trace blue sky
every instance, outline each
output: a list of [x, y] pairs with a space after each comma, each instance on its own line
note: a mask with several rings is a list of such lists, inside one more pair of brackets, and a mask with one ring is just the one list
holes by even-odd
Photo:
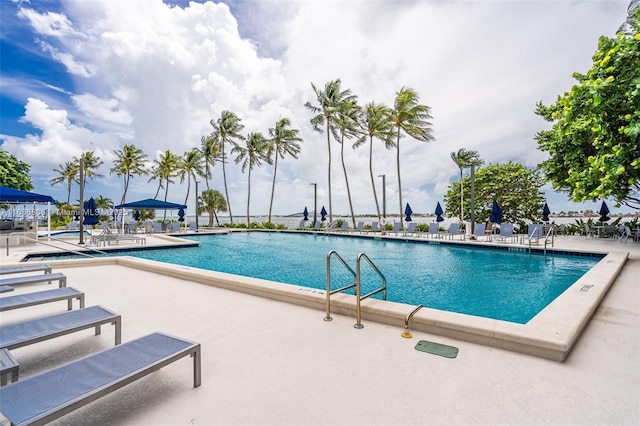
[[[88, 183], [87, 194], [108, 196], [118, 203], [122, 194], [122, 179], [109, 175], [114, 150], [131, 143], [143, 149], [151, 161], [167, 149], [179, 155], [199, 145], [201, 137], [212, 131], [209, 121], [225, 110], [235, 111], [243, 120], [246, 132], [267, 132], [280, 117], [289, 117], [304, 139], [299, 160], [286, 159], [279, 164], [274, 214], [290, 214], [313, 204], [313, 181], [318, 183], [319, 204], [327, 204], [326, 137], [312, 130], [304, 103], [314, 100], [310, 82], [320, 86], [337, 77], [364, 103], [374, 101], [391, 105], [396, 92], [404, 85], [415, 89], [424, 103], [432, 107], [435, 142], [426, 144], [406, 139], [402, 141], [403, 198], [418, 213], [431, 213], [459, 172], [448, 154], [461, 148], [477, 150], [486, 163], [502, 163], [512, 160], [533, 168], [546, 157], [536, 149], [535, 133], [548, 125], [533, 113], [537, 100], [549, 104], [573, 85], [572, 73], [588, 70], [600, 35], [612, 36], [625, 18], [628, 1], [472, 1], [458, 2], [370, 0], [335, 1], [291, 0], [207, 2], [102, 0], [30, 1], [1, 0], [1, 25], [0, 141], [2, 148], [31, 165], [35, 191], [66, 200], [66, 187], [49, 185], [55, 167], [91, 149], [106, 163], [100, 171], [104, 176]], [[374, 213], [368, 165], [368, 150], [346, 148], [345, 153], [355, 213]], [[395, 153], [376, 146], [374, 153], [374, 174], [387, 176], [387, 211], [397, 210]], [[251, 214], [267, 214], [273, 168], [264, 166], [252, 172]], [[349, 213], [338, 144], [333, 144], [332, 189], [335, 215]], [[227, 167], [234, 216], [246, 211], [247, 176], [232, 162]], [[547, 189], [547, 198], [552, 211], [598, 209], [599, 203], [573, 204], [563, 195]], [[154, 197], [157, 183], [142, 177], [133, 180], [126, 200]], [[168, 201], [185, 202], [186, 184], [170, 185]], [[215, 167], [211, 187], [223, 191], [221, 167]], [[71, 199], [79, 198], [75, 188]]]

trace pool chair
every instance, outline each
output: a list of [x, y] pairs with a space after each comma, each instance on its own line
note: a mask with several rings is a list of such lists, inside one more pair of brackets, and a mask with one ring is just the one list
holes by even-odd
[[137, 222], [134, 220], [130, 220], [125, 228], [127, 233], [137, 233]]
[[315, 223], [313, 225], [312, 230], [320, 230], [320, 229], [322, 222], [320, 221], [315, 221]]
[[340, 226], [336, 228], [337, 231], [344, 232], [348, 231], [348, 221], [346, 220], [344, 220]]
[[507, 240], [511, 240], [513, 242], [517, 241], [518, 237], [518, 236], [513, 234], [513, 224], [509, 223], [502, 223], [500, 226], [500, 232], [495, 237], [496, 240], [507, 242]]
[[78, 223], [74, 221], [67, 223], [66, 227], [67, 227], [68, 230], [78, 230]]
[[544, 237], [543, 232], [543, 224], [529, 224], [526, 235], [521, 238], [521, 243], [526, 244], [538, 244], [540, 239]]
[[426, 234], [428, 236], [426, 237], [432, 236], [435, 238], [441, 238], [441, 234], [439, 232], [439, 223], [435, 222], [431, 222], [430, 224], [429, 222], [429, 228]]
[[390, 232], [390, 233], [394, 233], [396, 236], [401, 230], [401, 223], [399, 222], [395, 222], [395, 220], [392, 228]]
[[191, 221], [193, 222], [189, 222], [189, 230], [193, 232], [198, 232], [198, 227], [195, 221]]
[[418, 232], [416, 231], [417, 223], [415, 222], [410, 222], [408, 225], [407, 229], [404, 231], [403, 235], [406, 236], [412, 235], [412, 236]]
[[465, 239], [465, 235], [460, 229], [460, 224], [458, 223], [452, 223], [450, 226], [446, 235], [448, 239], [452, 239], [456, 236], [460, 236], [461, 238], [459, 239], [463, 240]]
[[[193, 357], [193, 377], [194, 387], [201, 386], [201, 353], [200, 344], [162, 333], [154, 333], [33, 376], [0, 389], [0, 399], [2, 403], [2, 415], [11, 425], [46, 424], [90, 403], [187, 356]], [[118, 413], [108, 413], [109, 418], [104, 419], [105, 424], [118, 417]], [[175, 392], [166, 388], [167, 393]]]
[[158, 222], [154, 221], [153, 223], [152, 221], [152, 229], [153, 233], [162, 233], [162, 224]]
[[473, 239], [479, 240], [480, 237], [485, 236], [486, 226], [484, 223], [475, 223], [474, 230], [472, 234]]
[[359, 221], [356, 226], [355, 231], [360, 232], [358, 233], [363, 233], [364, 231], [364, 221]]

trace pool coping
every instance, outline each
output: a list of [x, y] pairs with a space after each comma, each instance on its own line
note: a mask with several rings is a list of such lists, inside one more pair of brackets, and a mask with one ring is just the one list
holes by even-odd
[[[409, 321], [409, 329], [499, 348], [561, 362], [566, 359], [602, 300], [622, 269], [628, 257], [628, 252], [613, 252], [607, 254], [592, 268], [526, 324], [520, 324], [427, 308], [420, 309]], [[326, 291], [266, 280], [125, 256], [45, 261], [52, 267], [87, 267], [101, 265], [119, 265], [253, 295], [312, 308], [324, 312], [326, 308]], [[361, 302], [361, 319], [404, 328], [406, 318], [416, 307], [411, 305], [369, 298]], [[335, 294], [331, 296], [331, 313], [356, 317], [355, 295]], [[322, 320], [325, 314], [318, 314], [318, 321]], [[586, 251], [583, 253], [604, 254]]]

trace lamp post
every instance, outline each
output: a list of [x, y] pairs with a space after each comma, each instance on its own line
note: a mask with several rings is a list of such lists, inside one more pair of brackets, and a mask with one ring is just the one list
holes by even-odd
[[309, 184], [314, 186], [314, 227], [317, 220], [317, 183], [313, 183]]
[[79, 220], [79, 245], [84, 245], [84, 228], [83, 224], [84, 218], [84, 202], [83, 198], [84, 194], [84, 168], [83, 153], [80, 157], [79, 162], [79, 181], [80, 185], [79, 192], [79, 205], [80, 209]]
[[386, 218], [386, 175], [382, 174], [384, 175], [380, 175], [377, 177], [382, 177], [382, 184], [383, 202], [383, 218], [387, 219]]
[[196, 179], [195, 182], [195, 216], [196, 230], [197, 230], [199, 226], [198, 213], [198, 183], [199, 183]]

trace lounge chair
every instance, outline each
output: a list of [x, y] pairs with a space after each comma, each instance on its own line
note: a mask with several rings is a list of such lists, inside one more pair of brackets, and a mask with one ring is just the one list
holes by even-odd
[[109, 245], [113, 242], [118, 243], [121, 241], [132, 241], [138, 244], [146, 244], [146, 239], [135, 235], [114, 233], [112, 231], [109, 227], [107, 223], [103, 222], [102, 227], [102, 233], [98, 235], [92, 237], [92, 243], [98, 246], [102, 244], [106, 245], [109, 244]]
[[439, 232], [439, 223], [435, 222], [431, 222], [430, 224], [429, 222], [429, 228], [426, 234], [428, 236], [426, 237], [432, 236], [435, 238], [441, 238], [441, 236]]
[[2, 414], [12, 425], [33, 424], [46, 424], [158, 370], [188, 355], [193, 357], [193, 369], [194, 387], [201, 386], [201, 353], [200, 344], [161, 333], [155, 333], [118, 346], [22, 380], [0, 389], [0, 399], [2, 403]]
[[370, 231], [374, 232], [378, 231], [378, 227], [379, 223], [377, 222], [372, 222]]
[[152, 221], [152, 227], [153, 233], [161, 233], [163, 232], [162, 228], [162, 224], [154, 221], [153, 223]]
[[171, 231], [174, 233], [178, 233], [181, 231], [181, 227], [179, 222], [174, 222], [170, 224], [171, 226]]
[[459, 223], [452, 223], [450, 226], [446, 235], [449, 239], [453, 239], [456, 236], [461, 236], [461, 240], [465, 240], [465, 234], [461, 232]]
[[314, 230], [318, 230], [320, 229], [321, 221], [315, 221], [314, 225], [312, 229]]
[[355, 230], [361, 233], [364, 231], [364, 221], [359, 221], [356, 226]]
[[594, 237], [596, 236], [596, 232], [594, 229], [590, 228], [588, 224], [584, 224], [584, 233], [585, 237]]
[[66, 276], [61, 273], [51, 273], [49, 274], [45, 274], [22, 276], [17, 277], [7, 278], [0, 279], [0, 286], [10, 286], [12, 287], [17, 285], [30, 284], [45, 282], [51, 283], [53, 281], [59, 281], [59, 287], [66, 287]]
[[404, 231], [403, 235], [406, 236], [415, 234], [416, 232], [417, 223], [415, 222], [410, 222], [408, 225], [407, 229]]
[[498, 235], [496, 235], [495, 239], [497, 240], [501, 240], [505, 242], [510, 238], [513, 242], [517, 241], [518, 237], [518, 236], [513, 234], [513, 224], [509, 223], [502, 223], [500, 226], [500, 231]]
[[[94, 306], [86, 308], [69, 311], [52, 316], [0, 327], [0, 348], [14, 349], [89, 328], [95, 328], [95, 335], [101, 334], [101, 325], [110, 323], [115, 325], [115, 344], [119, 345], [121, 341], [121, 315], [100, 306]], [[3, 399], [3, 413], [5, 408]]]
[[198, 227], [195, 221], [191, 221], [193, 222], [189, 222], [189, 230], [193, 232], [198, 232]]
[[390, 232], [394, 233], [396, 236], [401, 230], [401, 223], [399, 222], [395, 222], [395, 220], [392, 228]]
[[52, 272], [52, 268], [48, 265], [44, 264], [27, 264], [25, 265], [0, 267], [0, 275], [15, 274], [29, 272], [33, 272], [42, 271], [46, 274], [50, 274]]
[[73, 309], [72, 303], [73, 299], [79, 299], [79, 308], [84, 308], [85, 300], [85, 294], [71, 287], [62, 287], [54, 289], [0, 298], [0, 312], [26, 307], [59, 301], [67, 300], [68, 304], [68, 311]]
[[137, 222], [134, 220], [130, 220], [127, 225], [126, 230], [127, 233], [137, 233]]
[[474, 231], [471, 236], [475, 236], [478, 241], [480, 237], [485, 236], [486, 226], [484, 223], [475, 223], [474, 230]]
[[78, 223], [74, 221], [73, 221], [66, 224], [67, 230], [78, 230]]
[[343, 220], [343, 221], [339, 228], [338, 226], [336, 229], [337, 231], [344, 232], [348, 231], [348, 222], [347, 220]]
[[543, 238], [543, 224], [528, 224], [527, 234], [522, 238], [521, 242], [524, 244], [538, 244], [540, 239]]

